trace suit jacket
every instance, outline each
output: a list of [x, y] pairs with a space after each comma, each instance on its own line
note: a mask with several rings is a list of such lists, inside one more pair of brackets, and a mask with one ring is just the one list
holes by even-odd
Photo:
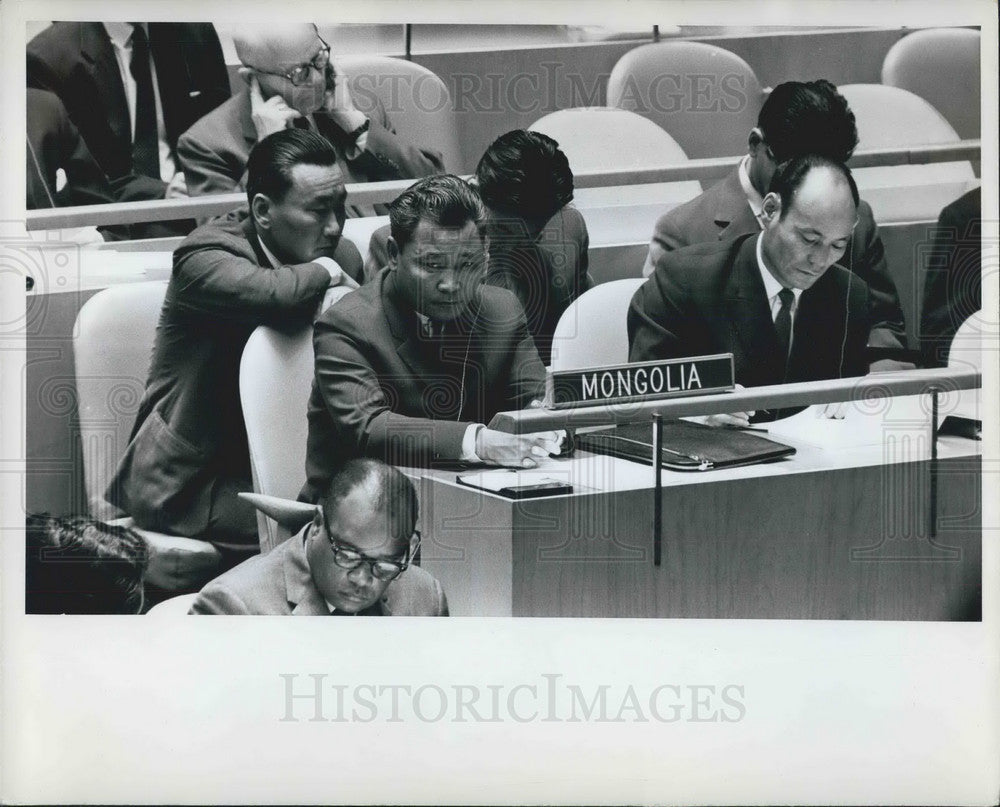
[[[132, 176], [131, 153], [132, 135], [125, 93], [112, 44], [102, 22], [56, 22], [33, 38], [27, 45], [27, 86], [49, 90], [59, 96], [93, 156], [111, 181], [131, 176], [130, 183], [118, 193], [122, 200], [163, 198], [166, 185], [158, 178]], [[196, 121], [230, 96], [229, 81], [220, 43], [213, 26], [205, 23], [148, 23], [150, 49], [156, 70], [167, 140], [174, 150], [179, 136]]]
[[[197, 229], [175, 250], [173, 270], [159, 320], [148, 381], [128, 445], [107, 494], [107, 500], [128, 512], [140, 527], [189, 536], [202, 534], [208, 523], [213, 487], [218, 479], [249, 479], [249, 455], [238, 390], [239, 363], [245, 343], [257, 325], [297, 327], [311, 319], [330, 281], [328, 271], [314, 262], [272, 269], [263, 252], [250, 217], [241, 220], [220, 220]], [[334, 256], [350, 275], [360, 274], [360, 255], [339, 250]]]
[[[189, 614], [262, 615], [330, 615], [329, 607], [313, 581], [305, 549], [307, 527], [266, 554], [252, 557], [207, 584], [198, 595], [190, 609]], [[389, 584], [381, 600], [358, 615], [386, 616], [448, 616], [448, 608], [446, 598], [439, 582], [420, 567], [410, 566], [404, 573]]]
[[[736, 237], [760, 232], [760, 227], [749, 206], [739, 180], [738, 170], [734, 170], [730, 175], [697, 197], [667, 212], [657, 221], [643, 274], [649, 276], [662, 253], [689, 245], [712, 241], [725, 241]], [[858, 223], [839, 264], [853, 272], [869, 286], [872, 330], [869, 344], [876, 348], [904, 348], [906, 341], [904, 319], [896, 288], [886, 264], [884, 248], [869, 205], [862, 201], [858, 209]]]
[[[588, 270], [589, 236], [584, 218], [575, 208], [567, 206], [557, 211], [534, 239], [510, 237], [504, 240], [490, 239], [490, 263], [485, 283], [509, 290], [515, 294], [525, 311], [528, 326], [543, 364], [548, 365], [551, 359], [553, 334], [559, 319], [570, 303], [594, 285]], [[386, 225], [372, 233], [365, 269], [366, 276], [371, 277], [388, 264], [387, 241], [391, 229]]]
[[[28, 88], [26, 98], [26, 209], [108, 203], [112, 201], [112, 190], [105, 175], [93, 158], [58, 97], [49, 92]], [[65, 171], [67, 181], [65, 187], [56, 192], [56, 172], [61, 168]]]
[[636, 292], [627, 315], [631, 362], [732, 352], [736, 382], [748, 387], [864, 375], [867, 370], [865, 351], [869, 328], [868, 287], [844, 268], [832, 265], [811, 287], [801, 293], [794, 321], [791, 351], [785, 368], [756, 256], [756, 236], [744, 236], [726, 241], [705, 243], [661, 254], [652, 276]]
[[921, 312], [920, 343], [924, 366], [931, 367], [946, 366], [951, 343], [960, 325], [970, 316], [981, 309], [982, 229], [981, 188], [976, 188], [945, 207], [940, 214], [931, 251], [926, 258], [926, 273]]
[[[246, 166], [250, 150], [257, 141], [257, 132], [252, 120], [249, 87], [244, 89], [194, 125], [179, 139], [178, 152], [185, 174], [189, 195], [194, 196], [243, 190], [246, 183]], [[418, 177], [444, 172], [444, 166], [439, 152], [410, 145], [396, 134], [381, 103], [376, 99], [369, 116], [371, 121], [365, 149], [349, 161], [344, 155], [346, 150], [353, 145], [344, 131], [338, 127], [326, 113], [321, 111], [312, 116], [318, 130], [335, 146], [346, 183], [355, 183]]]
[[453, 324], [453, 333], [434, 340], [421, 335], [417, 314], [395, 294], [394, 273], [384, 269], [375, 279], [337, 301], [316, 321], [314, 332], [315, 378], [308, 409], [307, 483], [299, 498], [313, 502], [343, 461], [358, 456], [371, 456], [395, 465], [425, 465], [434, 461], [460, 460], [463, 437], [471, 423], [488, 423], [496, 412], [520, 409], [544, 393], [544, 370], [526, 326], [523, 310], [510, 292], [484, 284], [469, 312]]

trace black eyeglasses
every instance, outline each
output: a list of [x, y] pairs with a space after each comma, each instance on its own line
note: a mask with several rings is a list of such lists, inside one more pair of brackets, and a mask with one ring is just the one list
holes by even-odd
[[315, 69], [318, 72], [322, 72], [330, 62], [331, 48], [317, 32], [317, 37], [322, 44], [320, 51], [308, 62], [297, 65], [287, 72], [276, 72], [253, 68], [257, 72], [285, 78], [296, 86], [303, 86], [309, 84], [311, 79], [311, 70]]
[[362, 553], [355, 548], [334, 539], [326, 519], [325, 513], [321, 510], [323, 526], [332, 551], [336, 565], [347, 570], [357, 569], [362, 563], [367, 563], [371, 574], [374, 578], [384, 581], [391, 581], [404, 572], [408, 567], [413, 554], [420, 545], [421, 537], [419, 530], [414, 530], [416, 543], [412, 550], [408, 548], [403, 558], [398, 561], [380, 558], [373, 558]]

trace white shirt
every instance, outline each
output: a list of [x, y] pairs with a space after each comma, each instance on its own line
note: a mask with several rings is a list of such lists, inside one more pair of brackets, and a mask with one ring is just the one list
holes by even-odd
[[[130, 70], [130, 63], [132, 55], [132, 45], [133, 25], [127, 22], [104, 22], [103, 24], [111, 40], [123, 85], [130, 119], [130, 130], [134, 139], [135, 131], [137, 86]], [[176, 163], [167, 140], [162, 105], [159, 93], [155, 63], [150, 54], [150, 66], [154, 97], [158, 138], [160, 174], [163, 181], [170, 182], [177, 172]], [[146, 32], [148, 42], [148, 24], [140, 23]]]
[[[757, 262], [771, 311], [772, 321], [775, 321], [781, 308], [780, 293], [784, 287], [773, 275], [767, 267], [763, 259], [762, 246], [763, 235], [757, 237], [756, 253]], [[802, 290], [792, 288], [793, 300], [790, 309], [790, 314], [793, 335], [794, 331], [794, 323]], [[790, 334], [789, 347], [789, 352], [791, 351], [792, 337]]]

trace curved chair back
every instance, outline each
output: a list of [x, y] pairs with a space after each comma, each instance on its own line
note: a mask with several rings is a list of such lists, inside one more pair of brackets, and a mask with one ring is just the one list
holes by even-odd
[[754, 127], [763, 98], [762, 88], [753, 70], [742, 58], [724, 49], [707, 43], [673, 41], [644, 45], [624, 54], [611, 71], [607, 92], [607, 105], [633, 111], [651, 120], [671, 134], [691, 159], [739, 155], [746, 153], [748, 133]]
[[884, 59], [881, 74], [881, 83], [910, 91], [926, 100], [945, 117], [963, 139], [980, 138], [980, 74], [981, 35], [979, 31], [966, 28], [938, 28], [917, 31], [906, 36], [891, 47]]
[[447, 86], [435, 73], [416, 63], [393, 57], [373, 55], [344, 55], [336, 60], [350, 78], [350, 85], [356, 106], [363, 112], [370, 112], [375, 96], [381, 101], [395, 130], [415, 145], [433, 148], [441, 152], [445, 166], [450, 172], [462, 172], [465, 168], [461, 163], [457, 125], [451, 98]]
[[[689, 158], [673, 137], [653, 122], [633, 112], [609, 107], [581, 107], [561, 110], [545, 115], [528, 128], [556, 139], [565, 154], [574, 174], [589, 171], [662, 167], [686, 162]], [[662, 202], [687, 201], [702, 192], [700, 181], [692, 180], [659, 184], [658, 195], [662, 192]]]
[[[850, 84], [839, 86], [839, 92], [847, 99], [856, 119], [860, 148], [864, 150], [957, 142], [961, 139], [945, 118], [924, 99], [904, 89], [877, 84]], [[885, 166], [855, 169], [854, 174], [860, 188], [919, 186], [967, 184], [976, 178], [973, 169], [968, 160], [920, 165]], [[943, 204], [940, 193], [934, 193], [928, 204], [925, 218], [935, 219]], [[945, 194], [949, 200], [965, 191], [952, 188]]]
[[104, 494], [128, 442], [148, 376], [156, 329], [167, 286], [166, 280], [119, 284], [100, 291], [84, 304], [77, 315], [73, 343], [76, 391], [86, 490], [91, 514], [98, 518], [112, 517], [115, 511], [104, 499]]
[[554, 371], [624, 363], [628, 361], [627, 313], [632, 297], [644, 282], [644, 278], [630, 278], [601, 284], [580, 295], [563, 313], [554, 331], [551, 366]]
[[[256, 328], [246, 343], [240, 366], [240, 397], [247, 432], [254, 491], [295, 500], [304, 482], [307, 433], [307, 407], [314, 375], [311, 325], [287, 333], [265, 326]], [[288, 532], [258, 511], [258, 525], [262, 552], [266, 552], [288, 537]]]
[[[968, 317], [958, 329], [952, 341], [948, 355], [948, 367], [955, 369], [971, 369], [982, 370], [983, 345], [984, 329], [985, 324], [977, 312]], [[983, 420], [981, 388], [958, 391], [956, 406], [948, 413], [975, 420]]]

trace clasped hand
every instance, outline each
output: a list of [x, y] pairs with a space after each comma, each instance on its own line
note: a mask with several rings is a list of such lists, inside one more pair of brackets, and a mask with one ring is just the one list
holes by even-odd
[[565, 431], [551, 431], [520, 435], [515, 435], [482, 427], [477, 434], [475, 446], [476, 455], [484, 462], [502, 466], [524, 468], [535, 468], [551, 454], [558, 454], [565, 439]]

